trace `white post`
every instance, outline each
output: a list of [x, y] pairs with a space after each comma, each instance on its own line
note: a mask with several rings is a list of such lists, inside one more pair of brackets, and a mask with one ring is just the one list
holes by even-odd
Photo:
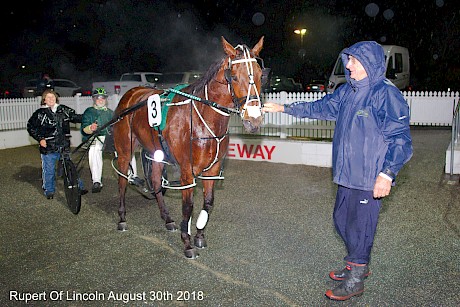
[[80, 114], [84, 112], [81, 109], [81, 103], [80, 99], [81, 95], [79, 94], [78, 94], [74, 96], [75, 100], [75, 106], [76, 106], [75, 110], [77, 114]]
[[[281, 116], [280, 127], [280, 138], [282, 139], [286, 139], [287, 137], [287, 131], [286, 127], [287, 121], [287, 116], [283, 113], [281, 113], [280, 116]], [[281, 93], [280, 91], [280, 104], [283, 104], [287, 103], [287, 92], [282, 91]]]

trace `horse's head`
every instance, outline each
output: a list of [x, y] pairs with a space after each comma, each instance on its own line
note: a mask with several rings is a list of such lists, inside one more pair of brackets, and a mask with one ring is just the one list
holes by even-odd
[[240, 112], [246, 131], [253, 133], [257, 132], [262, 124], [263, 118], [261, 111], [261, 105], [260, 93], [262, 80], [265, 76], [257, 60], [260, 52], [263, 46], [263, 36], [255, 46], [251, 49], [244, 45], [238, 45], [235, 47], [231, 46], [222, 36], [222, 44], [225, 52], [228, 56], [225, 64], [224, 74], [234, 105]]

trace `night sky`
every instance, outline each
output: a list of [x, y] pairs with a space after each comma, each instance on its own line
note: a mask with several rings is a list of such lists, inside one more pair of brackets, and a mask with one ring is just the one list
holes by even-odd
[[[1, 11], [3, 23], [1, 57], [2, 70], [1, 74], [2, 86], [21, 86], [25, 80], [35, 77], [39, 72], [48, 72], [52, 77], [71, 79], [84, 86], [90, 86], [91, 82], [117, 79], [122, 73], [130, 71], [167, 71], [204, 70], [223, 55], [219, 37], [223, 36], [233, 45], [244, 43], [251, 47], [264, 35], [265, 43], [261, 56], [274, 73], [287, 75], [307, 83], [309, 78], [324, 78], [329, 74], [339, 51], [343, 48], [361, 40], [374, 40], [382, 44], [396, 44], [408, 47], [411, 55], [411, 70], [415, 89], [446, 90], [447, 86], [460, 91], [460, 6], [458, 0], [364, 1], [321, 0], [309, 1], [227, 0], [153, 1], [131, 0], [91, 1], [87, 0], [71, 1], [34, 0], [6, 3]], [[295, 28], [307, 28], [302, 45], [300, 35], [294, 33]]]

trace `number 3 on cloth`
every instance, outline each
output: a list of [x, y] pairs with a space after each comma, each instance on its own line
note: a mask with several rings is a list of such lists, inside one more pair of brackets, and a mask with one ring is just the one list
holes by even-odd
[[160, 125], [162, 120], [161, 103], [160, 97], [158, 94], [154, 94], [156, 95], [149, 96], [147, 101], [148, 111], [148, 115], [149, 125], [152, 127], [158, 126]]

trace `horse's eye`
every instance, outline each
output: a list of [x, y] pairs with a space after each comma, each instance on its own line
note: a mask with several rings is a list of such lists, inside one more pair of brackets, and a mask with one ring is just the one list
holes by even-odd
[[238, 77], [236, 76], [232, 76], [232, 80], [236, 82], [238, 82]]

